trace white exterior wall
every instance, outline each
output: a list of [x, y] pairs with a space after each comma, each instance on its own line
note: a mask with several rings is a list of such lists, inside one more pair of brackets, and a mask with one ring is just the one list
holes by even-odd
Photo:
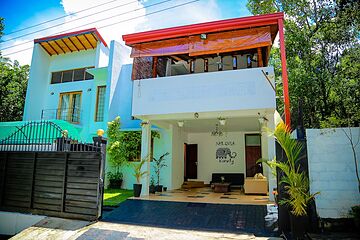
[[183, 183], [184, 181], [184, 144], [186, 140], [187, 135], [177, 126], [173, 124], [171, 128], [172, 130], [172, 174], [171, 178], [172, 186], [175, 189], [179, 189]]
[[[352, 152], [349, 142], [345, 135], [344, 130], [349, 133], [349, 129], [306, 129], [310, 181], [310, 189], [312, 193], [320, 191], [320, 195], [316, 196], [316, 205], [318, 213], [321, 218], [341, 218], [346, 217], [351, 207], [360, 203], [360, 195], [358, 189], [358, 184], [355, 169], [355, 164], [353, 159]], [[359, 137], [359, 128], [351, 128], [354, 141], [356, 142]], [[360, 156], [360, 143], [356, 149], [358, 159]]]
[[159, 115], [163, 114], [203, 112], [222, 111], [260, 109], [275, 109], [275, 93], [267, 80], [261, 71], [268, 72], [272, 83], [274, 86], [274, 72], [272, 67], [247, 69], [227, 71], [203, 73], [139, 80], [134, 81], [133, 88], [133, 97], [132, 110], [133, 116]]
[[49, 69], [50, 57], [45, 51], [39, 44], [35, 44], [33, 51], [32, 59], [27, 89], [24, 110], [23, 119], [24, 121], [31, 120], [35, 120], [40, 119], [42, 107], [44, 102], [44, 95], [47, 91], [48, 84], [47, 80], [49, 76]]

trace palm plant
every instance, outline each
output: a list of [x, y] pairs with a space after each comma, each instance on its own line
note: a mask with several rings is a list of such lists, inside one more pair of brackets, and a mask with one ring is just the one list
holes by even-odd
[[271, 135], [275, 138], [284, 151], [287, 158], [286, 162], [277, 162], [275, 159], [271, 161], [267, 160], [259, 160], [265, 163], [273, 170], [280, 169], [284, 174], [279, 182], [285, 185], [285, 189], [289, 196], [287, 199], [280, 200], [278, 204], [284, 205], [288, 205], [291, 209], [291, 213], [295, 216], [307, 216], [307, 207], [309, 203], [318, 193], [311, 194], [309, 188], [309, 181], [308, 177], [305, 172], [301, 171], [299, 164], [300, 156], [302, 149], [301, 143], [291, 137], [291, 130], [284, 122], [280, 122], [276, 127], [274, 131], [270, 131]]
[[146, 161], [146, 159], [141, 160], [139, 163], [133, 163], [133, 169], [134, 171], [133, 175], [136, 179], [137, 184], [140, 184], [141, 180], [142, 177], [148, 174], [148, 172], [146, 171], [142, 171], [142, 168]]
[[165, 157], [169, 155], [169, 152], [164, 153], [166, 154], [161, 155], [158, 159], [154, 157], [153, 156], [154, 167], [155, 173], [157, 177], [157, 184], [159, 187], [160, 183], [160, 172], [162, 168], [168, 166], [163, 162], [165, 161]]

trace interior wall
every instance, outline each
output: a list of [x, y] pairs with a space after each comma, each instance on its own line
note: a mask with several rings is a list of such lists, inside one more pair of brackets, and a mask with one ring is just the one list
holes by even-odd
[[[211, 181], [212, 173], [244, 173], [246, 176], [245, 159], [245, 132], [227, 132], [225, 136], [220, 137], [216, 137], [210, 136], [209, 132], [205, 133], [189, 133], [187, 141], [188, 144], [198, 144], [198, 180], [206, 181], [204, 183], [209, 183]], [[231, 154], [234, 158], [227, 157], [221, 160], [216, 158], [216, 153], [219, 148], [231, 149]]]

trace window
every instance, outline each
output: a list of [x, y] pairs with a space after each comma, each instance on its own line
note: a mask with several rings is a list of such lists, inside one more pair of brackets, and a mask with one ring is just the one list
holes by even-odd
[[94, 67], [88, 67], [86, 68], [74, 69], [70, 70], [55, 72], [52, 73], [51, 81], [51, 85], [52, 84], [77, 81], [90, 80], [94, 78], [93, 75], [90, 74], [86, 72], [86, 70]]
[[105, 98], [106, 86], [98, 86], [97, 91], [96, 109], [95, 116], [95, 121], [97, 122], [101, 122], [104, 120], [104, 116]]
[[80, 121], [80, 117], [81, 97], [81, 92], [73, 92], [69, 93], [61, 93], [60, 96], [59, 103], [59, 107], [57, 111], [57, 119], [63, 120], [74, 123], [79, 123]]

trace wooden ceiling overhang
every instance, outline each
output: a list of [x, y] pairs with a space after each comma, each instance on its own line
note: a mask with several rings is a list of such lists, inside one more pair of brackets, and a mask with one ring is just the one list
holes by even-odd
[[[273, 43], [279, 29], [278, 24], [278, 20], [283, 18], [283, 13], [270, 14], [232, 19], [190, 25], [125, 35], [124, 34], [123, 39], [128, 46], [132, 47], [131, 57], [165, 56], [178, 57], [181, 59], [194, 57], [215, 54], [219, 54], [230, 53], [259, 48], [266, 49], [270, 49]], [[206, 39], [201, 39], [200, 34], [206, 34]]]
[[50, 56], [80, 51], [85, 50], [95, 49], [98, 43], [102, 43], [106, 47], [108, 47], [106, 43], [99, 33], [96, 28], [90, 28], [92, 29], [87, 29], [79, 31], [56, 35], [33, 40], [35, 44], [39, 43], [42, 47]]

